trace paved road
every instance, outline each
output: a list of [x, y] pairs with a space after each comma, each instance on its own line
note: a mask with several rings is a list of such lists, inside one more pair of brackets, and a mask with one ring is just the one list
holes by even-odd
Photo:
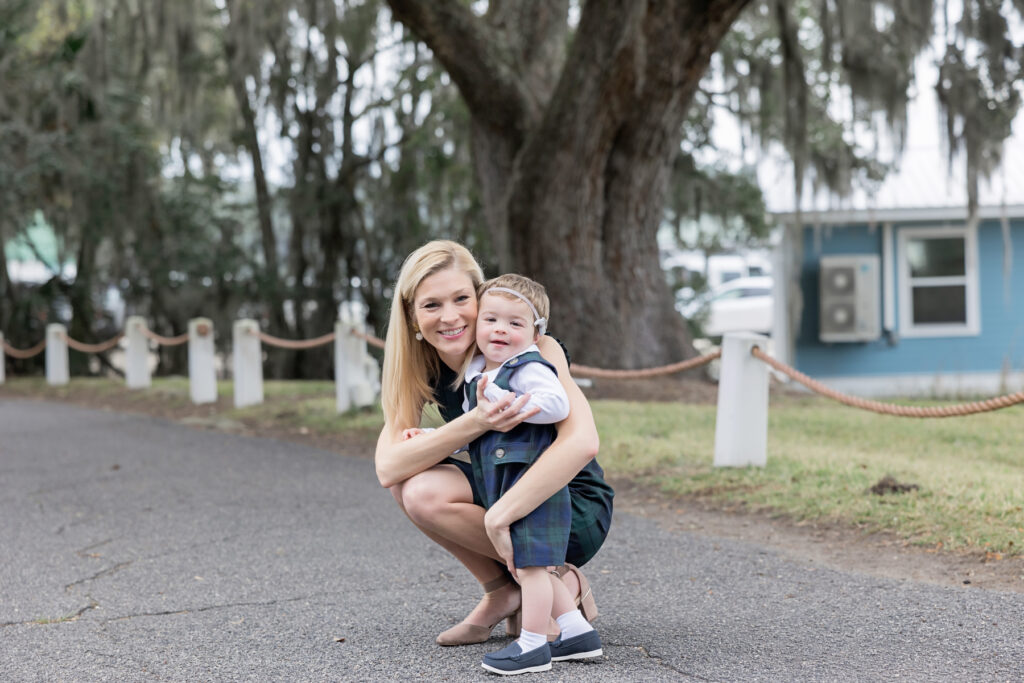
[[[451, 649], [434, 647], [432, 637], [474, 605], [477, 589], [456, 563], [414, 530], [376, 483], [370, 462], [290, 444], [189, 429], [163, 420], [43, 403], [0, 400], [0, 679], [5, 681], [386, 680], [401, 678], [460, 681], [489, 679], [478, 666], [481, 655], [505, 642]], [[542, 680], [771, 680], [1024, 680], [1024, 594], [948, 588], [847, 574], [787, 560], [760, 546], [662, 530], [649, 520], [620, 514], [605, 548], [587, 568], [604, 615], [597, 623], [606, 646], [602, 661], [560, 664]]]

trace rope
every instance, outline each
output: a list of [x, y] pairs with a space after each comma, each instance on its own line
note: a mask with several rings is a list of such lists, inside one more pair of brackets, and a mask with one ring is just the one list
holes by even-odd
[[915, 417], [922, 418], [962, 416], [996, 410], [1024, 402], [1024, 392], [1019, 392], [981, 401], [956, 405], [924, 407], [895, 405], [860, 398], [841, 393], [826, 386], [763, 352], [759, 347], [754, 346], [751, 351], [752, 355], [815, 392], [844, 404], [877, 413], [906, 417]]
[[188, 333], [186, 333], [173, 337], [165, 337], [155, 333], [145, 327], [140, 326], [140, 330], [144, 336], [156, 342], [160, 345], [167, 346], [175, 346], [187, 343], [189, 338]]
[[66, 335], [64, 337], [69, 347], [75, 350], [85, 353], [102, 353], [116, 346], [124, 335], [123, 333], [119, 333], [108, 341], [96, 344], [89, 344], [78, 341]]
[[369, 344], [378, 348], [383, 349], [385, 348], [385, 342], [377, 337], [363, 333], [355, 329], [351, 329], [351, 334], [365, 341]]
[[[642, 378], [669, 374], [686, 371], [703, 365], [721, 357], [721, 351], [717, 350], [702, 356], [663, 366], [638, 370], [613, 370], [597, 368], [578, 364], [571, 364], [570, 370], [575, 375], [604, 378], [626, 379], [635, 378]], [[351, 334], [365, 341], [372, 346], [383, 349], [385, 345], [384, 341], [378, 338], [352, 329]]]
[[317, 338], [306, 340], [288, 340], [272, 336], [262, 332], [258, 332], [259, 339], [264, 343], [273, 346], [289, 349], [307, 349], [312, 348], [330, 343], [334, 341], [336, 336], [334, 332], [329, 333]]
[[572, 363], [570, 369], [573, 374], [588, 377], [620, 379], [646, 378], [671, 374], [688, 370], [701, 366], [721, 357], [721, 350], [717, 350], [698, 357], [663, 366], [636, 370], [604, 369]]
[[18, 349], [11, 346], [5, 341], [3, 343], [3, 353], [16, 359], [27, 359], [39, 354], [46, 348], [46, 341], [45, 339], [29, 349]]

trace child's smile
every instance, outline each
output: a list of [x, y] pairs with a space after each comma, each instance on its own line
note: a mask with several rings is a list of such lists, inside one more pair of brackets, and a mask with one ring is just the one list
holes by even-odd
[[478, 345], [486, 360], [485, 370], [492, 370], [505, 361], [527, 349], [537, 338], [532, 311], [526, 303], [499, 293], [485, 292], [480, 302], [480, 311], [477, 323], [476, 337]]

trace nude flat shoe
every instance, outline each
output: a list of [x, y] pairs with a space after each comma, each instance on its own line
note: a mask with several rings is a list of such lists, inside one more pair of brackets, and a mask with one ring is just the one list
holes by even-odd
[[[483, 643], [490, 639], [493, 629], [504, 619], [506, 623], [506, 634], [511, 637], [519, 637], [521, 630], [521, 612], [519, 607], [512, 612], [502, 616], [489, 626], [484, 626], [462, 622], [439, 634], [435, 641], [438, 645], [447, 647]], [[505, 575], [483, 585], [485, 594], [493, 592], [511, 583], [511, 578]]]

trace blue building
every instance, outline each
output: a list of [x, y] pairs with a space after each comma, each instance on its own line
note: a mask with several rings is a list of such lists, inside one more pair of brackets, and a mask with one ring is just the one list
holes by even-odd
[[992, 396], [1024, 388], [1024, 143], [1006, 150], [1004, 167], [979, 187], [979, 209], [973, 220], [969, 217], [962, 163], [950, 165], [937, 149], [907, 150], [899, 169], [870, 195], [862, 191], [840, 201], [815, 192], [804, 198], [802, 212], [775, 211], [776, 219], [789, 226], [776, 263], [776, 301], [787, 301], [785, 281], [797, 282], [802, 307], [776, 306], [775, 354], [801, 371], [841, 391], [863, 396]]

